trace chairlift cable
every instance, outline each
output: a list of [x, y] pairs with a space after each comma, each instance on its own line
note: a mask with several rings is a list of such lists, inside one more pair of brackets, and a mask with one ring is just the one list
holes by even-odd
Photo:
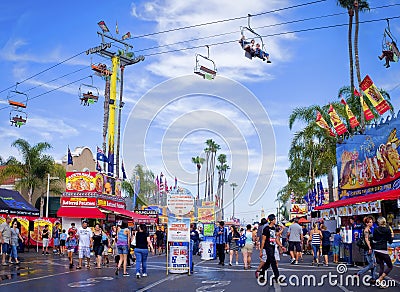
[[[237, 20], [246, 19], [248, 18], [248, 15], [244, 16], [243, 16], [225, 19], [192, 25], [170, 29], [162, 31], [135, 36], [127, 39], [134, 39], [146, 37], [161, 34], [177, 31], [192, 28], [204, 26], [209, 25], [226, 22]], [[251, 16], [257, 16], [274, 13], [279, 12], [286, 10], [292, 9], [319, 3], [328, 1], [326, 0], [318, 0], [314, 1], [300, 4], [272, 10], [254, 14], [251, 14]]]
[[[35, 99], [39, 97], [52, 92], [60, 89], [70, 85], [81, 81], [93, 75], [89, 75], [79, 79], [63, 85], [56, 88], [54, 88], [50, 90], [35, 96], [31, 98], [28, 98], [28, 101], [31, 100]], [[5, 106], [5, 107], [0, 108], [0, 110], [3, 110], [9, 108], [9, 106]]]
[[[281, 32], [265, 35], [260, 36], [262, 37], [270, 37], [296, 33], [302, 32], [313, 31], [317, 30], [333, 28], [337, 27], [348, 26], [348, 23], [343, 23], [345, 24], [340, 24], [324, 26], [317, 27], [297, 30], [285, 32]], [[180, 52], [188, 50], [198, 49], [199, 48], [204, 47], [204, 45], [197, 45], [199, 46], [194, 46], [180, 49], [176, 49], [162, 52], [158, 52], [145, 55], [143, 56], [146, 57], [175, 52]], [[238, 42], [237, 38], [236, 40], [232, 40], [214, 43], [208, 44], [210, 46], [214, 46]], [[359, 21], [359, 24], [366, 23], [378, 22], [379, 21], [386, 20], [386, 18], [382, 18], [380, 19], [376, 19], [363, 21]], [[391, 19], [400, 18], [400, 16], [394, 16], [389, 19]]]

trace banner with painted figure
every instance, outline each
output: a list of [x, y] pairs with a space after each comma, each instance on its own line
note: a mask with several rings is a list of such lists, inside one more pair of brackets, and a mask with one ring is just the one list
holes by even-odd
[[93, 192], [97, 193], [102, 194], [103, 188], [103, 175], [96, 172], [66, 172], [66, 192]]
[[346, 140], [342, 144], [338, 144], [336, 152], [338, 165], [339, 177], [339, 198], [343, 198], [374, 193], [386, 190], [400, 189], [400, 174], [399, 170], [400, 162], [399, 149], [400, 141], [398, 137], [397, 128], [400, 128], [400, 119], [393, 118], [388, 122], [377, 126], [373, 128], [367, 129], [364, 135], [356, 135]]
[[367, 74], [366, 76], [360, 85], [361, 88], [378, 112], [381, 115], [387, 111], [391, 109], [387, 101], [385, 100], [380, 92], [371, 79]]
[[331, 128], [330, 128], [328, 124], [319, 111], [317, 111], [317, 115], [316, 120], [317, 125], [322, 128], [327, 130], [328, 131], [330, 136], [334, 137], [336, 136], [333, 132]]
[[341, 102], [345, 107], [346, 112], [349, 120], [350, 126], [353, 129], [359, 125], [359, 123], [357, 119], [344, 99], [342, 97]]
[[348, 131], [347, 130], [347, 129], [343, 122], [342, 122], [340, 118], [335, 110], [331, 104], [328, 111], [329, 117], [330, 115], [331, 122], [336, 131], [338, 135], [341, 135]]
[[370, 109], [364, 100], [362, 95], [355, 89], [354, 90], [354, 95], [359, 97], [360, 99], [360, 104], [362, 105], [364, 116], [366, 121], [372, 120], [374, 117], [374, 116]]

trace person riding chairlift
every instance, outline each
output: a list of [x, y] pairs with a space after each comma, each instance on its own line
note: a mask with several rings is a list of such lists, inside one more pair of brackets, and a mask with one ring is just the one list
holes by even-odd
[[256, 46], [255, 50], [255, 54], [254, 55], [260, 58], [264, 61], [267, 60], [267, 63], [271, 63], [271, 61], [269, 59], [269, 54], [265, 52], [261, 49], [261, 47], [259, 43], [257, 43]]
[[384, 57], [385, 59], [385, 67], [387, 68], [391, 67], [390, 66], [389, 62], [397, 62], [399, 57], [399, 55], [398, 57], [399, 51], [395, 42], [394, 41], [390, 42], [386, 42], [386, 46], [387, 50], [383, 50], [381, 56], [378, 56], [378, 57], [381, 61]]
[[250, 42], [246, 41], [246, 39], [244, 35], [243, 35], [239, 41], [239, 42], [241, 45], [242, 49], [246, 51], [251, 54], [252, 58], [255, 54], [255, 41], [253, 38]]

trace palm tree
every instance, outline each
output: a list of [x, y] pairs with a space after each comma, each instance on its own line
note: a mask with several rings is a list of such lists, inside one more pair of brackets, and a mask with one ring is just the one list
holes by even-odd
[[232, 196], [233, 210], [232, 219], [236, 218], [235, 217], [235, 202], [234, 204], [235, 196], [235, 189], [238, 185], [234, 182], [235, 183], [231, 183], [230, 186], [231, 188], [232, 186], [233, 198]]
[[218, 202], [219, 200], [219, 205], [221, 209], [222, 215], [222, 221], [224, 218], [224, 210], [223, 206], [224, 190], [224, 184], [228, 181], [224, 178], [226, 177], [226, 172], [230, 167], [226, 164], [227, 160], [227, 158], [225, 154], [220, 154], [217, 159], [220, 164], [216, 166], [216, 167], [218, 171], [218, 181], [217, 198]]
[[[151, 196], [153, 196], [156, 187], [154, 181], [154, 175], [152, 171], [148, 170], [144, 170], [142, 165], [138, 164], [135, 167], [132, 177], [128, 178], [127, 180], [122, 182], [122, 189], [128, 194], [131, 199], [137, 194], [136, 201], [136, 205], [132, 207], [135, 208], [140, 205], [146, 205]], [[140, 189], [135, 191], [135, 186], [138, 180], [140, 180]]]
[[197, 156], [198, 157], [192, 157], [192, 163], [196, 164], [197, 170], [197, 202], [199, 199], [199, 195], [200, 189], [199, 189], [200, 171], [201, 167], [204, 162], [205, 159], [201, 157]]
[[[301, 120], [307, 124], [304, 129], [296, 133], [291, 144], [291, 148], [289, 152], [289, 159], [291, 162], [291, 167], [289, 172], [295, 173], [303, 178], [307, 178], [306, 182], [313, 188], [315, 179], [316, 178], [324, 175], [328, 175], [329, 200], [333, 202], [333, 174], [332, 170], [336, 165], [336, 138], [329, 136], [324, 129], [322, 129], [315, 124], [315, 113], [317, 110], [323, 113], [327, 112], [327, 106], [323, 107], [315, 106], [316, 105], [305, 108], [296, 108], [290, 116], [289, 121], [289, 128], [292, 129], [293, 125], [296, 120]], [[308, 172], [305, 168], [305, 165], [308, 165]]]
[[220, 145], [216, 144], [212, 139], [209, 139], [205, 142], [207, 146], [204, 150], [206, 154], [206, 196], [208, 200], [211, 200], [211, 196], [213, 195], [213, 190], [214, 178], [215, 168], [216, 152], [220, 149]]
[[349, 59], [350, 79], [350, 88], [353, 90], [350, 92], [353, 92], [354, 86], [354, 74], [353, 70], [354, 66], [353, 62], [352, 41], [352, 28], [354, 12], [354, 0], [337, 0], [337, 4], [348, 11], [349, 18], [348, 25], [348, 45]]
[[16, 189], [24, 189], [28, 190], [27, 199], [32, 205], [32, 196], [36, 188], [44, 187], [47, 176], [54, 167], [54, 161], [51, 156], [43, 154], [43, 152], [51, 148], [51, 145], [46, 142], [41, 142], [33, 146], [31, 146], [25, 139], [18, 139], [11, 144], [18, 149], [22, 157], [22, 161], [18, 161], [15, 157], [10, 157], [6, 163], [7, 167], [3, 169], [2, 174], [5, 177], [18, 177], [21, 179], [16, 184]]

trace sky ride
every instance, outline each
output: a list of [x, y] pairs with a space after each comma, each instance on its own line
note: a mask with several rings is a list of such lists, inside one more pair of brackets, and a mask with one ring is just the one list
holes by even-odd
[[209, 47], [207, 44], [207, 53], [208, 51], [207, 57], [204, 56], [200, 54], [196, 54], [195, 60], [195, 64], [194, 73], [201, 76], [204, 79], [210, 80], [214, 79], [217, 73], [217, 69], [215, 63], [209, 56]]
[[27, 115], [26, 111], [28, 99], [28, 95], [27, 94], [17, 90], [18, 83], [16, 83], [15, 88], [15, 89], [10, 91], [7, 97], [9, 105], [11, 106], [10, 115], [9, 113], [9, 118], [11, 125], [11, 126], [20, 127], [26, 124], [27, 120]]
[[[241, 38], [239, 42], [242, 48], [245, 52], [245, 57], [249, 58], [251, 61], [253, 57], [257, 57], [268, 63], [272, 63], [269, 59], [269, 55], [270, 54], [266, 53], [264, 42], [262, 36], [255, 31], [251, 26], [250, 24], [251, 14], [248, 14], [248, 26], [241, 26], [240, 28], [241, 34]], [[248, 41], [245, 34], [246, 31], [253, 36], [252, 37], [249, 42]]]
[[92, 76], [90, 76], [92, 81], [91, 84], [81, 84], [79, 88], [79, 93], [78, 93], [80, 101], [83, 106], [88, 106], [97, 102], [99, 97], [99, 91], [97, 87], [93, 86], [93, 80]]
[[382, 43], [382, 54], [379, 58], [380, 60], [385, 59], [385, 67], [389, 69], [390, 65], [389, 62], [398, 62], [399, 58], [400, 58], [400, 54], [399, 50], [397, 46], [397, 40], [393, 34], [390, 29], [390, 24], [389, 19], [386, 19], [387, 23], [387, 26], [384, 31]]

